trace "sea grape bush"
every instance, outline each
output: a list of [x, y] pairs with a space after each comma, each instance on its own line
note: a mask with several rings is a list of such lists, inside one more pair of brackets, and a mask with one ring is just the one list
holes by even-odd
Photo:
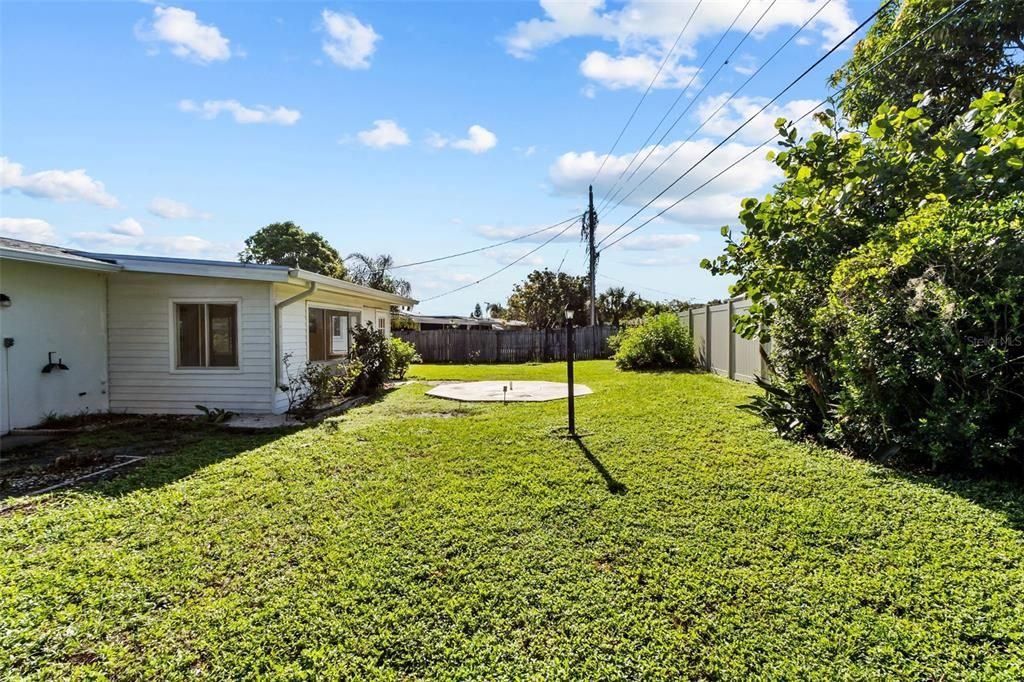
[[1001, 420], [1000, 400], [1010, 406], [1024, 393], [1019, 354], [1012, 342], [1024, 334], [1020, 319], [1022, 262], [1020, 247], [1021, 194], [1024, 190], [1023, 77], [1011, 93], [987, 92], [951, 123], [938, 129], [923, 113], [928, 95], [919, 95], [907, 109], [882, 105], [865, 129], [847, 129], [831, 109], [817, 116], [823, 130], [800, 142], [796, 127], [780, 118], [781, 151], [769, 155], [786, 177], [765, 200], [745, 199], [739, 217], [745, 231], [737, 236], [725, 227], [726, 247], [719, 257], [701, 264], [713, 273], [737, 278], [732, 291], [752, 298], [750, 314], [736, 322], [741, 334], [773, 339], [771, 389], [756, 404], [779, 430], [796, 437], [807, 437], [875, 456], [899, 456], [937, 468], [1021, 468], [1024, 439], [1019, 427], [989, 428]]

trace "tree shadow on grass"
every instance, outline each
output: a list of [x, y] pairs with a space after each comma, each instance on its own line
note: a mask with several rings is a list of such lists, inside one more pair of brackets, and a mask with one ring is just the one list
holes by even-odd
[[573, 441], [587, 459], [594, 467], [604, 480], [609, 492], [614, 495], [624, 495], [628, 490], [626, 485], [615, 479], [598, 458], [590, 450], [579, 435], [572, 436]]

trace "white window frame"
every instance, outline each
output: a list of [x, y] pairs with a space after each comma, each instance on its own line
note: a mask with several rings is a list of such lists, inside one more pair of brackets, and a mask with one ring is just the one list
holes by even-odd
[[[242, 350], [243, 341], [242, 336], [242, 299], [226, 297], [172, 298], [168, 301], [169, 326], [169, 371], [173, 374], [239, 374], [244, 372]], [[237, 357], [238, 365], [234, 367], [178, 367], [178, 359], [177, 316], [176, 307], [179, 304], [236, 305], [236, 329]]]

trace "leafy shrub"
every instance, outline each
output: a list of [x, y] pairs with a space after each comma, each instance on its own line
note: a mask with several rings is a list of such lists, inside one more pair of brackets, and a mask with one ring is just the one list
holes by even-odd
[[645, 318], [636, 326], [628, 327], [609, 339], [609, 344], [614, 352], [614, 360], [620, 369], [634, 370], [638, 369], [691, 368], [695, 365], [694, 347], [690, 332], [675, 313], [663, 313]]
[[[958, 335], [977, 335], [1001, 313], [1008, 316], [976, 338], [994, 338], [998, 329], [1011, 329], [1012, 269], [1006, 269], [1017, 258], [1006, 250], [997, 221], [1011, 221], [1004, 206], [1001, 218], [985, 209], [1024, 191], [1024, 75], [1010, 93], [989, 92], [971, 103], [970, 109], [943, 127], [924, 115], [930, 97], [918, 94], [911, 107], [880, 106], [865, 130], [845, 129], [842, 116], [830, 109], [815, 116], [822, 130], [801, 141], [795, 124], [779, 119], [780, 150], [769, 155], [786, 177], [765, 200], [744, 199], [739, 217], [745, 230], [737, 236], [724, 226], [725, 250], [718, 258], [701, 264], [713, 273], [735, 277], [732, 294], [746, 294], [753, 301], [748, 315], [736, 323], [740, 334], [772, 341], [770, 387], [755, 407], [785, 434], [844, 447], [863, 455], [884, 457], [896, 451], [925, 453], [935, 467], [980, 466], [1009, 461], [1017, 431], [995, 429], [990, 440], [973, 453], [972, 424], [999, 418], [988, 392], [999, 394], [1016, 380], [1004, 376], [1016, 363], [995, 370], [994, 357], [1013, 358], [1011, 349], [996, 348], [991, 356], [953, 341]], [[938, 214], [947, 212], [985, 226], [977, 240]], [[971, 278], [1003, 277], [978, 283], [978, 292], [971, 293]], [[1001, 270], [990, 273], [982, 263], [997, 264]], [[969, 377], [971, 387], [958, 384]]]
[[290, 412], [295, 413], [309, 412], [319, 406], [330, 403], [344, 397], [350, 393], [354, 379], [351, 365], [314, 362], [307, 362], [299, 373], [293, 376], [290, 371], [289, 356], [285, 356], [285, 366], [289, 374], [288, 384], [284, 387], [288, 397]]
[[392, 337], [387, 339], [389, 359], [389, 373], [391, 378], [404, 379], [408, 369], [411, 364], [421, 362], [422, 358], [418, 354], [414, 345], [399, 338]]
[[377, 328], [370, 322], [363, 325], [357, 325], [352, 327], [352, 345], [348, 360], [349, 372], [352, 383], [349, 393], [359, 395], [372, 395], [380, 390], [389, 377], [391, 369], [391, 359], [390, 346], [384, 331]]
[[837, 337], [830, 359], [838, 386], [835, 423], [836, 437], [862, 450], [913, 453], [935, 468], [998, 467], [1021, 462], [1024, 451], [1024, 282], [1024, 192], [991, 206], [982, 200], [954, 207], [939, 201], [898, 224], [890, 235], [869, 242], [837, 267], [821, 323]]

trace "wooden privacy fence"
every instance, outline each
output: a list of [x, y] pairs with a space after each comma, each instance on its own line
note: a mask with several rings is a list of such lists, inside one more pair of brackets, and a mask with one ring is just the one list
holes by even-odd
[[[414, 345], [425, 363], [511, 363], [561, 361], [566, 360], [566, 330], [562, 328], [549, 329], [514, 331], [501, 331], [450, 329], [420, 331], [394, 330], [393, 335]], [[617, 328], [610, 326], [591, 326], [575, 328], [575, 359], [580, 360], [606, 358], [612, 355], [607, 342], [609, 337], [617, 332]]]
[[[698, 364], [708, 371], [740, 381], [753, 382], [755, 376], [764, 376], [768, 370], [761, 352], [762, 345], [759, 341], [742, 338], [733, 330], [736, 317], [744, 315], [752, 303], [744, 297], [739, 297], [722, 304], [693, 307], [681, 314], [682, 321], [689, 326], [693, 338]], [[764, 349], [766, 353], [771, 349], [765, 344]]]

